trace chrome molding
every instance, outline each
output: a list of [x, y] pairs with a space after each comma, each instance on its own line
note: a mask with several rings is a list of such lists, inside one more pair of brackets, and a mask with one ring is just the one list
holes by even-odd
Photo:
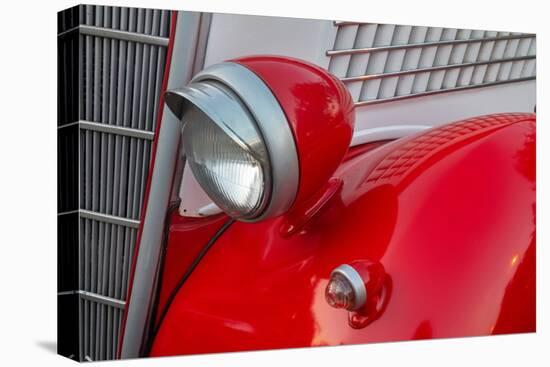
[[192, 70], [192, 75], [195, 75], [203, 69], [204, 65], [208, 40], [212, 19], [212, 13], [200, 13], [199, 18], [199, 23], [196, 38], [194, 52], [194, 56]]
[[117, 308], [124, 309], [126, 302], [121, 300], [91, 292], [82, 290], [75, 290], [73, 291], [68, 291], [58, 292], [58, 296], [78, 294], [82, 299], [84, 299]]
[[61, 212], [60, 211], [57, 215], [59, 216], [68, 215], [76, 213], [80, 212], [79, 211], [77, 208], [76, 210], [72, 210]]
[[343, 82], [350, 82], [371, 80], [392, 77], [408, 75], [426, 72], [441, 71], [460, 68], [497, 64], [507, 62], [534, 60], [537, 56], [531, 55], [526, 56], [507, 58], [486, 61], [482, 61], [465, 63], [445, 65], [422, 68], [405, 70], [401, 71], [381, 73], [382, 74], [373, 74], [350, 77], [344, 77], [340, 79]]
[[134, 32], [120, 30], [98, 26], [92, 25], [84, 25], [82, 24], [59, 33], [58, 32], [58, 37], [64, 37], [75, 32], [77, 32], [83, 35], [94, 36], [126, 41], [131, 42], [135, 42], [164, 47], [168, 47], [169, 39], [170, 38]]
[[75, 125], [79, 125], [83, 129], [85, 130], [101, 132], [119, 135], [137, 138], [141, 139], [152, 140], [154, 139], [154, 133], [150, 131], [113, 125], [102, 123], [81, 120], [76, 122], [71, 123], [59, 126], [58, 129], [60, 129]]
[[72, 34], [78, 31], [79, 30], [79, 26], [76, 26], [61, 32], [56, 36], [60, 37], [64, 37], [68, 35]]
[[348, 55], [364, 53], [371, 53], [387, 51], [400, 50], [415, 48], [429, 47], [436, 46], [455, 45], [495, 41], [512, 40], [516, 40], [528, 38], [535, 38], [535, 34], [519, 34], [516, 35], [470, 39], [446, 40], [430, 42], [384, 46], [352, 49], [334, 50], [330, 50], [326, 51], [326, 56]]
[[[150, 184], [150, 189], [142, 225], [142, 229], [132, 285], [132, 290], [126, 311], [126, 320], [120, 352], [120, 358], [135, 358], [139, 357], [147, 333], [155, 291], [166, 216], [172, 188], [172, 179], [178, 156], [178, 150], [181, 137], [181, 122], [165, 107], [157, 137], [158, 141]], [[173, 50], [169, 73], [167, 89], [172, 89], [187, 84], [193, 75], [193, 68], [203, 68], [200, 60], [204, 60], [203, 56], [196, 54], [207, 48], [200, 43], [208, 40], [207, 35], [200, 34], [202, 13], [179, 11], [177, 17]]]
[[345, 21], [333, 21], [333, 24], [336, 26], [351, 26], [353, 25], [368, 24], [363, 22]]
[[[281, 107], [272, 92], [258, 76], [247, 68], [239, 64], [231, 62], [224, 62], [210, 67], [195, 76], [191, 82], [196, 83], [203, 81], [213, 80], [223, 84], [232, 90], [248, 108], [254, 119], [266, 145], [270, 159], [272, 188], [267, 208], [258, 216], [248, 219], [238, 219], [245, 221], [257, 221], [284, 213], [293, 203], [298, 189], [299, 169], [298, 158], [292, 132]], [[181, 116], [187, 96], [185, 90], [173, 90], [167, 94], [167, 104], [177, 115]]]
[[444, 89], [433, 90], [406, 95], [397, 96], [388, 98], [356, 102], [355, 105], [356, 107], [385, 103], [395, 101], [404, 100], [412, 98], [441, 94], [459, 91], [482, 88], [507, 84], [511, 83], [522, 82], [528, 81], [537, 79], [535, 75], [531, 77], [528, 77], [492, 82], [482, 84], [478, 84], [462, 86]]
[[80, 208], [79, 213], [80, 218], [90, 219], [102, 222], [120, 225], [132, 228], [139, 228], [140, 221], [131, 219], [124, 217], [115, 216], [87, 210], [81, 209]]
[[346, 278], [349, 282], [354, 292], [355, 297], [355, 301], [354, 308], [351, 310], [356, 310], [360, 308], [365, 304], [367, 297], [367, 291], [363, 280], [359, 273], [351, 266], [347, 264], [342, 264], [336, 268], [331, 272], [331, 276], [334, 274], [339, 274]]
[[371, 128], [354, 132], [350, 146], [355, 146], [371, 142], [397, 139], [417, 133], [424, 131], [430, 128], [432, 126], [422, 125], [389, 125], [387, 126]]
[[[252, 210], [246, 213], [237, 212], [231, 213], [231, 209], [227, 207], [225, 201], [220, 196], [219, 190], [208, 186], [209, 181], [204, 181], [202, 187], [209, 193], [211, 198], [215, 198], [218, 206], [225, 209], [228, 214], [242, 220], [252, 220], [265, 210], [272, 192], [271, 162], [264, 141], [254, 118], [235, 93], [225, 85], [216, 81], [208, 80], [202, 80], [177, 90], [177, 94], [167, 91], [165, 100], [168, 106], [183, 114], [177, 116], [183, 121], [183, 146], [185, 147], [191, 144], [188, 130], [204, 121], [205, 117], [218, 127], [246, 152], [260, 163], [264, 182], [261, 196]], [[189, 103], [184, 108], [180, 103], [183, 96]], [[196, 168], [190, 164], [191, 169]]]
[[133, 42], [143, 43], [153, 45], [165, 47], [168, 45], [169, 39], [165, 37], [155, 36], [151, 35], [113, 29], [96, 26], [84, 25], [80, 25], [78, 28], [79, 33], [85, 35], [109, 38]]

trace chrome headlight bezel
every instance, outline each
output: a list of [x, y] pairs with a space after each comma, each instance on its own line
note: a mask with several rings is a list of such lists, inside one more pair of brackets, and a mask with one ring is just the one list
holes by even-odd
[[[225, 62], [206, 69], [193, 78], [189, 85], [183, 88], [166, 92], [165, 99], [168, 106], [183, 122], [185, 131], [186, 118], [193, 109], [198, 109], [245, 150], [259, 159], [265, 179], [261, 201], [251, 213], [226, 212], [231, 216], [243, 221], [253, 222], [285, 213], [292, 206], [298, 190], [299, 176], [299, 167], [298, 156], [292, 131], [281, 107], [272, 92], [256, 74], [240, 64], [229, 62]], [[220, 202], [219, 198], [205, 190], [212, 200], [223, 209], [227, 208], [224, 202]]]

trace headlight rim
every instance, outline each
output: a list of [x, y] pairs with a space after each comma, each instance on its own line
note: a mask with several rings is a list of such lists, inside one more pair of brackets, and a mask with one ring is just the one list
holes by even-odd
[[[240, 64], [231, 62], [225, 62], [208, 67], [193, 78], [188, 86], [200, 83], [216, 82], [221, 84], [237, 96], [251, 116], [267, 150], [270, 184], [270, 189], [264, 192], [266, 204], [261, 206], [257, 213], [248, 217], [235, 218], [247, 222], [255, 222], [286, 213], [293, 205], [298, 192], [299, 182], [299, 159], [294, 136], [285, 114], [280, 104], [267, 85], [252, 71]], [[168, 91], [165, 96], [165, 100], [169, 108], [181, 119], [185, 111], [185, 105], [189, 103], [202, 112], [222, 129], [226, 131], [216, 120], [189, 97], [186, 88]]]
[[[253, 219], [266, 208], [272, 190], [271, 175], [271, 166], [269, 157], [266, 151], [264, 156], [241, 136], [232, 129], [231, 120], [225, 119], [219, 116], [219, 109], [214, 106], [224, 105], [226, 109], [232, 107], [240, 116], [233, 116], [233, 121], [236, 117], [239, 120], [246, 119], [248, 123], [254, 130], [256, 123], [250, 113], [245, 109], [238, 108], [235, 110], [236, 105], [230, 106], [235, 102], [232, 98], [239, 98], [231, 96], [231, 92], [226, 90], [220, 90], [221, 84], [217, 82], [212, 84], [201, 85], [202, 89], [196, 83], [192, 83], [182, 89], [190, 106], [186, 108], [182, 115], [183, 120], [187, 113], [196, 113], [195, 111], [210, 121], [189, 121], [184, 124], [182, 132], [185, 140], [185, 131], [190, 128], [191, 124], [212, 123], [218, 128], [234, 142], [245, 152], [257, 161], [262, 171], [263, 184], [261, 196], [259, 201], [252, 211], [246, 213], [240, 212], [233, 215], [222, 198], [226, 196], [221, 193], [211, 193], [201, 182], [201, 178], [194, 170], [194, 165], [190, 165], [197, 180], [210, 198], [217, 205], [229, 214], [235, 218], [244, 221]], [[208, 99], [200, 98], [202, 92], [209, 92], [210, 97]], [[258, 130], [256, 132], [263, 146], [263, 138]], [[184, 142], [184, 151], [187, 149]]]

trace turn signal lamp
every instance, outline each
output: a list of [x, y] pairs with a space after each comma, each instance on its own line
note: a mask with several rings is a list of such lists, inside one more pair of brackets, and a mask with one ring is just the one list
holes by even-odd
[[326, 300], [329, 305], [335, 308], [345, 309], [351, 311], [359, 309], [365, 304], [367, 296], [367, 291], [363, 280], [360, 275], [351, 265], [343, 264], [333, 270], [330, 276], [329, 282], [326, 288], [325, 295]]

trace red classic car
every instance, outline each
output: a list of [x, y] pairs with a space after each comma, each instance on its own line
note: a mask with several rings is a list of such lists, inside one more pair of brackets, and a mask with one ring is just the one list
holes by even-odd
[[83, 95], [62, 94], [61, 98], [84, 106], [78, 111], [61, 111], [60, 152], [80, 150], [80, 162], [61, 161], [62, 178], [79, 171], [79, 181], [63, 180], [62, 185], [80, 187], [79, 196], [62, 196], [60, 230], [78, 224], [79, 251], [69, 252], [70, 234], [60, 240], [60, 280], [73, 273], [81, 274], [73, 284], [60, 283], [60, 351], [81, 360], [223, 352], [529, 332], [535, 332], [535, 171], [534, 34], [275, 18], [259, 17], [90, 6], [81, 6], [61, 14], [60, 55], [70, 61], [81, 43], [85, 51], [84, 80], [73, 81]]

